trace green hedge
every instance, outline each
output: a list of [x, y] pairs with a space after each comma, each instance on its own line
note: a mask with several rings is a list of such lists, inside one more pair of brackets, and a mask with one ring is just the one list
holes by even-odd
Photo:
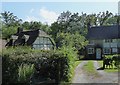
[[[2, 55], [2, 62], [3, 70], [2, 68], [3, 76], [2, 74], [3, 80], [3, 84], [17, 83], [30, 83], [34, 84], [39, 81], [39, 82], [51, 80], [54, 80], [55, 83], [70, 82], [72, 78], [72, 75], [74, 71], [73, 67], [74, 67], [75, 58], [77, 53], [72, 47], [63, 47], [58, 50], [45, 51], [35, 50], [30, 49], [32, 48], [26, 47], [14, 47], [16, 48], [12, 48], [4, 49]], [[25, 65], [29, 68], [27, 69], [30, 70], [32, 64], [34, 64], [35, 71], [34, 69], [33, 71], [35, 72], [29, 72], [32, 74], [28, 77], [30, 78], [25, 78], [28, 80], [21, 80], [24, 82], [20, 82], [20, 80], [19, 79], [21, 75], [19, 74], [21, 69], [25, 67], [21, 65]], [[24, 74], [27, 75], [27, 74], [28, 73]], [[26, 71], [21, 71], [24, 72]]]
[[119, 54], [116, 54], [112, 55], [106, 55], [103, 57], [103, 61], [107, 60], [108, 59], [112, 60], [112, 63], [115, 67], [120, 68], [120, 55]]

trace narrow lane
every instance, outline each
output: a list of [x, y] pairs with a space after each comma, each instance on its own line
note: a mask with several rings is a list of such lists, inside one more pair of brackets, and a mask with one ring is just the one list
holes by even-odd
[[118, 72], [112, 73], [108, 73], [103, 70], [97, 70], [98, 69], [100, 68], [99, 63], [96, 61], [94, 61], [94, 66], [96, 70], [98, 72], [100, 76], [101, 75], [102, 76], [98, 78], [100, 79], [96, 80], [97, 83], [102, 83], [100, 82], [105, 83], [118, 83]]
[[83, 72], [82, 67], [86, 64], [87, 64], [88, 61], [83, 61], [76, 67], [75, 72], [75, 73], [72, 83], [82, 83], [87, 82], [86, 77], [87, 77]]
[[100, 68], [99, 63], [97, 61], [93, 61], [93, 64], [95, 69], [97, 73], [97, 76], [93, 75], [89, 75], [85, 72], [86, 71], [82, 69], [84, 65], [86, 65], [88, 61], [84, 61], [82, 62], [76, 67], [75, 71], [75, 75], [73, 79], [72, 83], [118, 83], [118, 73], [108, 73], [103, 71], [105, 70], [98, 70], [96, 69]]

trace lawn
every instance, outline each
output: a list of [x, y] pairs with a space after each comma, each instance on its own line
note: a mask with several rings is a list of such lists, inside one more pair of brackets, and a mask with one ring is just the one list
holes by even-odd
[[88, 63], [83, 66], [83, 68], [88, 75], [92, 75], [97, 76], [98, 74], [95, 68], [94, 67], [93, 61], [91, 60], [89, 60]]
[[[118, 72], [118, 70], [113, 64], [113, 68], [105, 68], [104, 71], [107, 72]], [[102, 60], [98, 61], [98, 62], [101, 68], [103, 65], [103, 61]]]

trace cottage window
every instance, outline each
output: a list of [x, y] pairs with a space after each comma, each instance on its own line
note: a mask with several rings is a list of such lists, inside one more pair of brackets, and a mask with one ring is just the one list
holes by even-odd
[[106, 39], [105, 42], [107, 43], [111, 43], [112, 41], [112, 39]]
[[117, 48], [112, 48], [112, 53], [117, 53]]
[[110, 54], [111, 53], [111, 49], [109, 48], [104, 48], [104, 54]]
[[94, 52], [94, 48], [88, 48], [88, 54], [93, 54]]

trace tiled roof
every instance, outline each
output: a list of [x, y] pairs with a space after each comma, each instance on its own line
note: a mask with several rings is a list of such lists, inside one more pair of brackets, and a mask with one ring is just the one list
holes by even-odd
[[88, 39], [116, 39], [120, 38], [120, 25], [113, 25], [111, 26], [100, 26], [92, 27], [88, 28], [87, 40]]

